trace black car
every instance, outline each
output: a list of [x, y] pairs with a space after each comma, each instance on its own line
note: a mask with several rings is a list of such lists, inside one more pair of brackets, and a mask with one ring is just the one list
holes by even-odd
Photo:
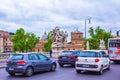
[[41, 71], [54, 71], [56, 70], [56, 66], [57, 66], [55, 61], [52, 60], [44, 55], [40, 53], [18, 53], [16, 54], [12, 54], [6, 62], [7, 65], [6, 70], [11, 76], [14, 76], [16, 72], [17, 73], [22, 73], [24, 75], [28, 76], [32, 76], [33, 73]]
[[69, 51], [63, 51], [59, 57], [58, 55], [58, 62], [61, 68], [62, 67], [65, 65], [63, 64], [69, 64], [73, 66], [75, 66], [75, 63], [76, 59], [80, 53], [80, 51], [78, 50], [73, 50]]

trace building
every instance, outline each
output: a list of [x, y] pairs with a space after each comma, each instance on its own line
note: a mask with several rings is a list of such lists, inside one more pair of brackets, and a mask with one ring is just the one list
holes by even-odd
[[38, 52], [43, 52], [44, 47], [44, 43], [47, 42], [47, 33], [45, 32], [40, 41], [38, 42], [40, 43], [37, 43], [33, 51]]
[[2, 30], [0, 30], [0, 50], [1, 52], [6, 51], [12, 51], [13, 47], [13, 42], [11, 42], [11, 39], [14, 35], [14, 33], [7, 32]]
[[73, 32], [71, 32], [71, 42], [69, 42], [65, 44], [66, 46], [66, 50], [83, 50], [83, 45], [82, 47], [83, 43], [83, 33], [77, 30]]

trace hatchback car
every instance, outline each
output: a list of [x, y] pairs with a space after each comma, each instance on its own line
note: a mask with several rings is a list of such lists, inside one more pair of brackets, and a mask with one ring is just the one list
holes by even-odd
[[7, 65], [6, 70], [11, 76], [15, 75], [15, 73], [22, 73], [24, 75], [28, 76], [32, 76], [33, 73], [41, 71], [54, 71], [56, 70], [56, 66], [57, 66], [55, 61], [52, 60], [44, 55], [40, 53], [35, 54], [37, 53], [18, 53], [16, 54], [12, 54], [8, 59], [6, 62]]
[[77, 57], [79, 56], [77, 55], [81, 53], [80, 52], [79, 50], [72, 50], [70, 51], [63, 51], [59, 57], [58, 55], [58, 62], [60, 66], [61, 67], [62, 67], [66, 64], [71, 64], [69, 65], [75, 66], [75, 62]]
[[76, 72], [79, 73], [82, 71], [95, 71], [99, 73], [97, 74], [102, 74], [103, 72], [103, 70], [108, 69], [109, 71], [110, 67], [110, 60], [107, 54], [103, 51], [82, 51], [76, 60]]

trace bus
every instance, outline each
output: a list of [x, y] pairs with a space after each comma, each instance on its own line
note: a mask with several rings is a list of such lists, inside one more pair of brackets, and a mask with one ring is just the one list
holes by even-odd
[[108, 41], [108, 51], [110, 59], [114, 62], [119, 63], [120, 63], [120, 38], [109, 38]]

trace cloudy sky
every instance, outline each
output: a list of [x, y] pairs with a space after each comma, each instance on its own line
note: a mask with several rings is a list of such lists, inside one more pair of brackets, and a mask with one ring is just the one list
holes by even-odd
[[[85, 20], [87, 16], [91, 17], [91, 23], [90, 25], [87, 20], [87, 29], [92, 26], [93, 27], [100, 26], [107, 31], [108, 31], [112, 30], [112, 34], [116, 34], [114, 33], [118, 30], [120, 30], [120, 0], [0, 0], [0, 29], [6, 31], [10, 32], [14, 32], [19, 28], [21, 27], [25, 29], [25, 31], [30, 32], [32, 32], [41, 37], [42, 35], [45, 31], [47, 32], [51, 31], [54, 27], [59, 26], [61, 30], [67, 31], [69, 34], [71, 31], [75, 31], [77, 29], [82, 32], [84, 33], [85, 31]], [[89, 36], [88, 33], [87, 36]]]

